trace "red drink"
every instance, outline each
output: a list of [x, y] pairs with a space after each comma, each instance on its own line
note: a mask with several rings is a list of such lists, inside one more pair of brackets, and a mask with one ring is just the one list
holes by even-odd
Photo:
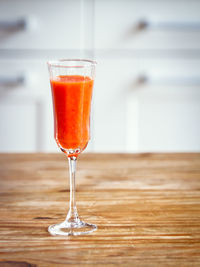
[[54, 110], [54, 132], [56, 141], [58, 145], [63, 151], [72, 149], [73, 150], [77, 149], [77, 155], [86, 147], [90, 137], [90, 114], [92, 93], [93, 85], [93, 81], [91, 78], [79, 75], [65, 75], [63, 76], [58, 76], [51, 80], [51, 84], [53, 100]]
[[66, 218], [63, 222], [49, 226], [48, 230], [50, 234], [55, 235], [71, 236], [72, 235], [82, 235], [90, 233], [96, 230], [97, 226], [94, 224], [87, 223], [79, 219], [76, 206], [75, 193], [75, 181], [77, 157], [86, 147], [90, 138], [90, 114], [93, 85], [95, 74], [96, 61], [84, 59], [60, 59], [62, 60], [50, 61], [49, 60], [48, 65], [53, 100], [54, 114], [54, 130], [56, 142], [62, 151], [67, 155], [69, 164], [70, 192], [69, 210]]

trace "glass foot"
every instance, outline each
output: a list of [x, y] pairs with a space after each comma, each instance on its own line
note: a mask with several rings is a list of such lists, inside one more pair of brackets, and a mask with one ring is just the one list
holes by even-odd
[[73, 222], [69, 222], [65, 221], [59, 224], [55, 224], [48, 227], [48, 231], [51, 235], [55, 235], [74, 236], [83, 235], [91, 233], [97, 229], [97, 227], [95, 224], [91, 224], [83, 222], [84, 221]]

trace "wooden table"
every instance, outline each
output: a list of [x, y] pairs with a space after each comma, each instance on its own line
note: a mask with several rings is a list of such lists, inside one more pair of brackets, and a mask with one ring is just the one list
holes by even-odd
[[67, 161], [64, 154], [0, 154], [0, 266], [94, 266], [174, 266], [179, 267], [200, 266], [200, 154], [84, 154], [79, 158], [77, 177], [77, 203], [80, 216], [86, 221], [98, 224], [98, 230], [90, 235], [75, 237], [51, 237], [47, 231], [48, 225], [62, 221], [67, 213], [69, 196], [68, 169]]

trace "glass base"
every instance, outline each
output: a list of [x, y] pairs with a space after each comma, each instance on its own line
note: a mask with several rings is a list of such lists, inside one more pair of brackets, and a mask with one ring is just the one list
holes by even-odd
[[48, 227], [48, 232], [52, 235], [73, 236], [83, 235], [91, 233], [97, 229], [97, 226], [94, 224], [85, 223], [85, 222], [79, 220], [78, 222], [71, 222], [65, 221], [59, 224], [55, 224]]

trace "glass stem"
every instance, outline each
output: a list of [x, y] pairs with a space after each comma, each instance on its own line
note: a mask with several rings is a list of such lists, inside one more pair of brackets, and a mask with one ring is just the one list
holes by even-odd
[[69, 210], [67, 215], [66, 220], [71, 223], [79, 221], [76, 205], [75, 193], [76, 191], [75, 185], [75, 181], [76, 167], [77, 157], [73, 156], [69, 157], [68, 158], [69, 164], [70, 182], [70, 195]]

